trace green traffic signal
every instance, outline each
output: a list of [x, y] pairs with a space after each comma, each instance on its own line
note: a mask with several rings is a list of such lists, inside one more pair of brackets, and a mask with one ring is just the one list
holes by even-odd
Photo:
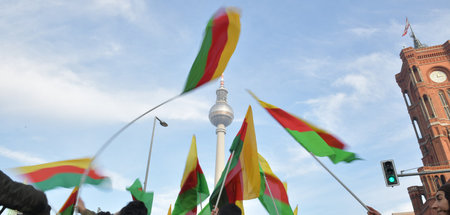
[[386, 185], [386, 186], [390, 187], [391, 186], [398, 186], [399, 184], [398, 176], [397, 176], [395, 168], [394, 161], [392, 160], [383, 160], [385, 161], [381, 161], [381, 164], [385, 181]]
[[388, 179], [390, 183], [394, 183], [395, 181], [395, 177], [394, 176], [390, 176]]

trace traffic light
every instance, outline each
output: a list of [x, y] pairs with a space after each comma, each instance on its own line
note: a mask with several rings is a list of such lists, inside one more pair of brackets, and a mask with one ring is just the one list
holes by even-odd
[[397, 186], [400, 184], [398, 178], [393, 160], [384, 160], [386, 161], [381, 161], [381, 164], [385, 180], [386, 185], [387, 187], [392, 186]]

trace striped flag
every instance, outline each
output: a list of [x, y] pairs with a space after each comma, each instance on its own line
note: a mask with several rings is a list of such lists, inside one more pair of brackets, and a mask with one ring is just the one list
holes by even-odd
[[230, 149], [231, 155], [219, 180], [210, 198], [210, 205], [215, 206], [223, 183], [225, 184], [218, 204], [218, 208], [230, 203], [233, 203], [241, 207], [241, 211], [244, 211], [239, 201], [257, 198], [260, 192], [261, 180], [259, 170], [257, 147], [251, 106], [250, 105], [240, 130], [234, 140]]
[[184, 89], [182, 93], [183, 94], [204, 84], [219, 77], [223, 72], [237, 45], [240, 33], [240, 15], [237, 8], [229, 7], [225, 8], [222, 8], [217, 11], [209, 21], [206, 27], [204, 39], [199, 52], [192, 66]]
[[75, 206], [78, 193], [78, 187], [75, 187], [66, 201], [62, 207], [58, 212], [59, 215], [73, 215], [74, 209]]
[[[71, 187], [79, 186], [82, 176], [90, 165], [92, 160], [91, 158], [81, 158], [83, 159], [67, 160], [54, 162], [31, 166], [27, 166], [15, 168], [15, 170], [24, 176], [28, 181], [28, 183], [32, 184], [40, 190], [45, 191], [58, 187], [73, 188]], [[95, 185], [110, 185], [110, 179], [100, 174], [91, 166], [84, 182], [85, 183]]]
[[209, 196], [209, 192], [205, 176], [204, 175], [199, 163], [197, 154], [196, 139], [193, 135], [190, 150], [188, 155], [184, 172], [183, 177], [181, 183], [181, 189], [178, 196], [172, 213], [175, 215], [183, 214], [182, 215], [188, 214], [190, 215], [197, 214], [197, 205], [199, 204]]
[[327, 155], [334, 164], [343, 161], [348, 163], [360, 159], [352, 152], [345, 151], [346, 145], [331, 134], [277, 107], [267, 103], [257, 98], [250, 90], [249, 92], [270, 115], [276, 120], [277, 120], [282, 127], [301, 145], [308, 151], [317, 156], [323, 157]]
[[406, 35], [408, 31], [409, 27], [410, 29], [410, 24], [408, 20], [408, 18], [406, 18], [406, 23], [404, 31], [402, 35], [402, 37]]
[[292, 209], [290, 206], [286, 189], [283, 183], [279, 179], [272, 171], [267, 161], [259, 154], [258, 155], [259, 160], [262, 184], [260, 195], [258, 198], [270, 215], [293, 215]]
[[172, 213], [171, 205], [170, 203], [170, 207], [169, 207], [167, 215], [171, 215]]

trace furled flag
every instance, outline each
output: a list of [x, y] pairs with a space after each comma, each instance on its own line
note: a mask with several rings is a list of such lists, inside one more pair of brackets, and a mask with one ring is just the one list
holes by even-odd
[[14, 168], [27, 179], [30, 184], [32, 184], [39, 189], [45, 191], [58, 187], [73, 188], [71, 187], [79, 186], [83, 175], [89, 166], [89, 171], [83, 183], [95, 185], [103, 185], [110, 186], [111, 184], [109, 178], [101, 175], [90, 165], [92, 160], [91, 158], [81, 158], [83, 159], [67, 160], [31, 166], [27, 166]]
[[359, 159], [354, 153], [345, 151], [345, 144], [332, 135], [321, 129], [283, 110], [277, 107], [259, 100], [251, 91], [248, 92], [258, 101], [260, 105], [268, 111], [270, 115], [278, 121], [282, 127], [284, 127], [289, 134], [307, 150], [313, 154], [322, 157], [327, 155], [334, 164], [342, 161], [349, 162]]
[[212, 17], [207, 24], [203, 41], [199, 52], [192, 66], [184, 89], [182, 94], [187, 92], [217, 78], [224, 72], [225, 68], [235, 49], [240, 35], [240, 15], [237, 8], [229, 7], [219, 9]]
[[62, 207], [58, 212], [58, 215], [73, 215], [74, 209], [75, 206], [78, 193], [78, 186], [76, 186], [73, 190], [68, 198]]
[[[230, 203], [234, 203], [239, 206], [240, 204], [236, 204], [236, 201], [256, 198], [259, 196], [261, 183], [260, 179], [259, 169], [257, 147], [251, 107], [250, 105], [240, 130], [234, 140], [230, 149], [231, 154], [219, 180], [210, 198], [210, 202], [211, 208], [216, 205], [216, 204], [222, 184], [224, 184], [223, 190], [219, 199], [218, 208], [220, 208], [224, 205]], [[240, 209], [244, 212], [243, 208]]]
[[171, 203], [167, 214], [167, 215], [171, 215], [172, 214]]
[[270, 215], [293, 215], [292, 209], [290, 206], [287, 193], [284, 185], [272, 171], [267, 161], [259, 154], [258, 155], [260, 165], [261, 183], [261, 190], [260, 195], [258, 198]]
[[147, 209], [148, 215], [152, 214], [151, 213], [153, 200], [154, 193], [152, 192], [144, 192], [142, 189], [142, 185], [138, 177], [130, 187], [126, 188], [131, 194], [133, 198], [133, 200], [137, 200], [142, 201], [145, 205]]
[[410, 24], [407, 18], [406, 19], [406, 23], [405, 27], [404, 32], [402, 35], [402, 37], [406, 35], [410, 26]]
[[206, 180], [199, 163], [197, 153], [196, 140], [195, 135], [192, 138], [192, 140], [186, 163], [184, 172], [183, 177], [181, 183], [181, 189], [178, 196], [172, 213], [175, 215], [183, 214], [191, 214], [189, 215], [197, 214], [197, 205], [204, 201], [209, 195], [208, 186]]

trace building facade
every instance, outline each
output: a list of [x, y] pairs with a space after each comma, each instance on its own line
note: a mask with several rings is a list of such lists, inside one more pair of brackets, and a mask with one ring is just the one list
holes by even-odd
[[[450, 169], [450, 57], [450, 39], [443, 44], [429, 47], [409, 47], [402, 50], [400, 54], [403, 63], [400, 73], [396, 74], [395, 77], [403, 95], [415, 134], [417, 138], [419, 147], [421, 151], [423, 167], [418, 168], [418, 172], [431, 171], [446, 169]], [[450, 173], [439, 173], [437, 174], [428, 174], [419, 176], [422, 182], [422, 186], [416, 186], [408, 187], [408, 190], [414, 210], [414, 214], [432, 214], [431, 206], [434, 202], [433, 197], [439, 187], [450, 179]]]

